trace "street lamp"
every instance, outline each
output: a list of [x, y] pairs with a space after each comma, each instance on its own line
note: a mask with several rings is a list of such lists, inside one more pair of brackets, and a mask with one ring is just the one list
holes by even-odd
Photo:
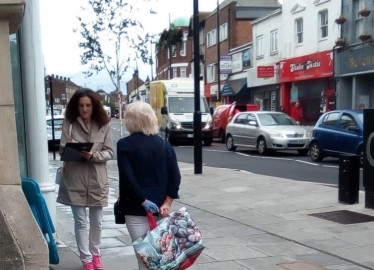
[[220, 37], [219, 20], [219, 0], [217, 0], [217, 17], [216, 15], [217, 21], [217, 58], [218, 66], [217, 70], [218, 76], [218, 84], [217, 97], [219, 103], [221, 101], [220, 84]]
[[194, 88], [195, 92], [194, 103], [194, 116], [193, 123], [194, 123], [193, 127], [194, 131], [194, 174], [202, 174], [202, 137], [201, 122], [200, 99], [200, 75], [199, 68], [200, 62], [199, 64], [200, 59], [199, 40], [199, 17], [198, 0], [194, 0], [193, 13], [193, 31], [194, 53]]

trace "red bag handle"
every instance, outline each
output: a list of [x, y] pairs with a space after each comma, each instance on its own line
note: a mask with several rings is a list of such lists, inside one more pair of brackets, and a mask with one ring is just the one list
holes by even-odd
[[152, 212], [151, 211], [147, 211], [147, 214], [148, 222], [150, 230], [152, 230], [156, 228], [157, 227], [157, 223], [154, 217]]

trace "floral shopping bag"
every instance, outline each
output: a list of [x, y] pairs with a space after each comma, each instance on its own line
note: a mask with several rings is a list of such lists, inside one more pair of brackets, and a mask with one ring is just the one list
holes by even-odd
[[150, 226], [150, 230], [143, 236], [132, 242], [136, 253], [150, 270], [184, 270], [193, 264], [204, 248], [200, 231], [190, 216], [185, 207], [184, 207], [170, 214], [170, 216], [162, 219], [156, 223], [153, 216], [149, 211], [148, 215], [148, 219]]

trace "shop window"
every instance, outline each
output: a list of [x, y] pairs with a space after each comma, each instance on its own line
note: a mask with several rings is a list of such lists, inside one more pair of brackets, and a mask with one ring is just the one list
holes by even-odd
[[320, 34], [319, 38], [322, 39], [327, 38], [328, 36], [328, 11], [326, 10], [319, 12], [319, 22]]
[[303, 42], [303, 19], [301, 18], [295, 20], [296, 39], [296, 43], [298, 44], [302, 44]]
[[15, 115], [17, 138], [18, 150], [18, 154], [20, 173], [20, 177], [27, 177], [27, 162], [26, 141], [25, 128], [24, 109], [23, 111], [24, 106], [22, 86], [21, 68], [20, 53], [20, 42], [18, 34], [13, 34], [9, 36], [10, 45], [11, 66], [12, 72], [13, 91], [14, 99], [14, 103]]

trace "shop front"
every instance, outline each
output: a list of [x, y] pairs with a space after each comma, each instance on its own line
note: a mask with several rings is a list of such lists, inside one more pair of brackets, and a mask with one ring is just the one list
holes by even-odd
[[299, 57], [284, 60], [280, 61], [279, 81], [281, 85], [281, 105], [284, 106], [286, 112], [292, 115], [292, 111], [298, 103], [302, 110], [300, 123], [303, 125], [314, 125], [322, 113], [336, 109], [335, 81], [333, 78], [333, 52], [329, 50]]
[[247, 71], [247, 85], [250, 90], [252, 103], [258, 106], [259, 110], [264, 111], [277, 111], [279, 107], [280, 103], [280, 98], [279, 75], [279, 70], [274, 67], [274, 65], [267, 66], [263, 66], [254, 68]]
[[230, 104], [234, 102], [236, 102], [237, 106], [246, 106], [246, 104], [250, 104], [251, 102], [251, 98], [250, 93], [247, 87], [247, 78], [245, 77], [246, 73], [245, 73], [234, 75], [226, 82], [221, 90], [221, 95], [222, 99], [224, 102], [224, 104]]
[[337, 104], [339, 109], [357, 109], [362, 103], [365, 108], [374, 108], [374, 83], [373, 79], [374, 73], [374, 49], [371, 45], [370, 47], [365, 47], [352, 50], [338, 51], [335, 55], [335, 75], [337, 82]]

